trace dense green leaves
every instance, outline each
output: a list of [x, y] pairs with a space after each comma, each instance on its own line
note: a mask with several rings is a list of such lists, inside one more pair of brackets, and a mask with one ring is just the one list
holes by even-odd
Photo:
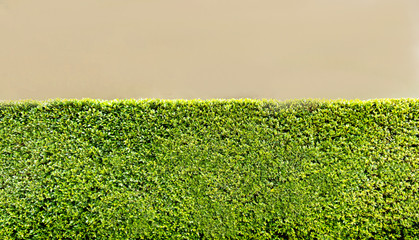
[[86, 99], [80, 100], [56, 100], [42, 102], [30, 101], [0, 103], [0, 239], [7, 239], [294, 239], [419, 239], [419, 101], [415, 99], [387, 99], [363, 101], [296, 100], [283, 102], [272, 100], [122, 100], [106, 101]]

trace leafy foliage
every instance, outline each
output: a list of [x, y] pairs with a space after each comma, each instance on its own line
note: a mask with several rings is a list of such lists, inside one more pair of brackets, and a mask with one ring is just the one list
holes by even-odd
[[272, 100], [161, 100], [157, 99], [104, 101], [91, 99], [75, 100], [58, 99], [44, 102], [30, 101], [0, 103], [0, 239], [272, 239], [419, 239], [419, 101], [415, 99], [384, 99], [364, 101], [354, 100], [318, 100], [306, 99], [283, 102]]

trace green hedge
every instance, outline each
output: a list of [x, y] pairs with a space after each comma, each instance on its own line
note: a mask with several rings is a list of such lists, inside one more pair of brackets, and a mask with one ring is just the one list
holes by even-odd
[[315, 100], [311, 99], [287, 101], [241, 99], [237, 100], [122, 100], [106, 101], [86, 99], [80, 100], [56, 100], [42, 102], [32, 101], [4, 102], [0, 104], [0, 239], [419, 239], [419, 99], [342, 100]]

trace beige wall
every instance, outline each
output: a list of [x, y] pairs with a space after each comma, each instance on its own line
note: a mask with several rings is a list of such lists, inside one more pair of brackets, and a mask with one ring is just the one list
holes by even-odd
[[346, 98], [419, 97], [419, 20], [416, 16], [419, 11], [419, 7], [414, 0], [353, 0], [349, 1], [333, 0], [178, 0], [174, 1], [164, 0], [0, 0], [0, 100], [66, 98], [81, 98], [85, 97], [106, 99], [123, 98], [239, 98], [243, 97], [287, 99], [294, 98]]

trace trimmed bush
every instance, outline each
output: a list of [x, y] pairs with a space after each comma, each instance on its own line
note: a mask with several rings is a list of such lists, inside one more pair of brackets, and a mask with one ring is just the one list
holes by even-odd
[[79, 100], [55, 100], [41, 102], [35, 101], [2, 102], [0, 109], [0, 239], [419, 239], [419, 99], [382, 99], [365, 101], [355, 100], [296, 100], [283, 102], [272, 100], [124, 100], [104, 101], [87, 99]]

